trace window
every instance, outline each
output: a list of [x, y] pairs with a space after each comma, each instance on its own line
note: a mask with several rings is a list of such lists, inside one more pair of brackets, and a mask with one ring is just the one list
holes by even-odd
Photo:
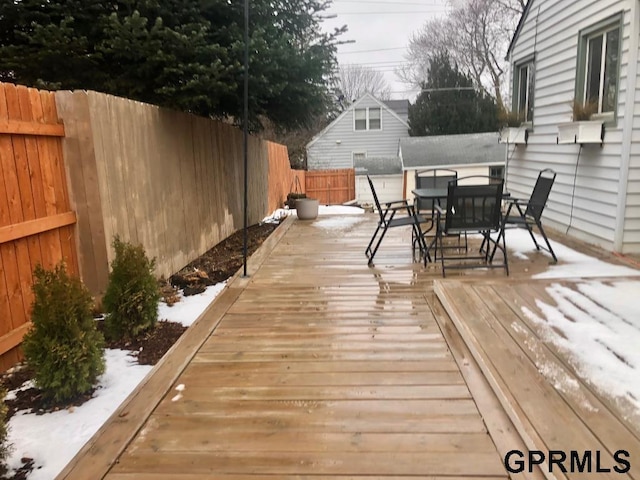
[[381, 113], [380, 108], [369, 108], [369, 130], [381, 130]]
[[504, 179], [504, 166], [492, 166], [490, 167], [489, 168], [489, 176], [491, 177], [490, 182], [491, 184], [498, 183], [499, 183], [500, 180]]
[[355, 130], [367, 130], [367, 109], [355, 109]]
[[585, 31], [581, 32], [579, 56], [579, 66], [576, 98], [585, 104], [593, 103], [598, 116], [613, 119], [616, 111], [620, 57], [621, 15], [617, 15], [615, 18], [607, 20]]
[[533, 118], [534, 102], [534, 63], [532, 57], [524, 61], [515, 64], [514, 69], [514, 85], [513, 104], [512, 111], [518, 115], [522, 122], [532, 122]]
[[381, 109], [376, 107], [377, 108], [356, 108], [354, 112], [354, 130], [381, 130]]
[[366, 159], [366, 152], [353, 152], [352, 154], [352, 158], [354, 165], [355, 165], [357, 161], [360, 161]]

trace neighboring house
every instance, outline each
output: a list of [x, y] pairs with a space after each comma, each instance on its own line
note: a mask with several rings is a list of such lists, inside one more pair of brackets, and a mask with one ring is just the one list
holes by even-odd
[[484, 133], [446, 135], [404, 138], [400, 140], [399, 154], [404, 174], [404, 198], [413, 198], [411, 193], [415, 185], [415, 172], [421, 170], [439, 168], [454, 170], [458, 173], [458, 178], [477, 175], [497, 177], [502, 177], [504, 173], [505, 158], [506, 150], [505, 145], [498, 143], [498, 133], [494, 132]]
[[[408, 137], [408, 126], [406, 118], [402, 112], [408, 102], [395, 104], [390, 107], [367, 93], [356, 101], [330, 124], [307, 144], [307, 166], [309, 170], [320, 170], [354, 168], [354, 160], [359, 160], [367, 158], [396, 157], [398, 150], [398, 142], [400, 138]], [[396, 107], [401, 109], [400, 115], [391, 108]]]
[[357, 203], [361, 205], [374, 205], [371, 189], [367, 180], [367, 175], [369, 175], [374, 185], [378, 199], [382, 203], [398, 200], [403, 198], [402, 193], [403, 180], [401, 163], [399, 157], [375, 157], [377, 158], [356, 159], [354, 163], [355, 173], [355, 190]]
[[[524, 114], [529, 133], [527, 145], [509, 145], [507, 172], [507, 189], [517, 196], [529, 196], [540, 169], [553, 168], [558, 174], [544, 213], [545, 222], [550, 226], [586, 241], [620, 252], [640, 252], [640, 73], [639, 68], [640, 0], [529, 0], [508, 50], [508, 59], [511, 65], [513, 110]], [[596, 134], [565, 133], [567, 128], [577, 128], [572, 122], [571, 102], [593, 100], [597, 109], [589, 124]]]

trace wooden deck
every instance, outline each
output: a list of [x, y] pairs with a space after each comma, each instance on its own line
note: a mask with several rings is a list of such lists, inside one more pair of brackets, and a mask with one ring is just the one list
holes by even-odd
[[[364, 249], [376, 224], [373, 215], [349, 220], [334, 217], [320, 218], [313, 223], [287, 220], [249, 262], [249, 278], [236, 278], [79, 454], [57, 478], [74, 479], [144, 480], [277, 478], [352, 479], [447, 478], [452, 480], [508, 478], [503, 459], [506, 451], [534, 446], [522, 420], [496, 392], [495, 372], [487, 369], [485, 358], [478, 354], [478, 343], [459, 335], [459, 313], [449, 316], [434, 294], [434, 281], [441, 278], [437, 265], [424, 268], [412, 258], [409, 229], [393, 229], [382, 245], [373, 268], [367, 267]], [[514, 261], [509, 279], [500, 271], [476, 272], [481, 281], [507, 284], [530, 273], [535, 265]], [[468, 283], [448, 280], [438, 287], [439, 295], [450, 295], [439, 287], [453, 283], [461, 289]], [[543, 472], [537, 468], [531, 473], [518, 474], [522, 478], [543, 478]], [[632, 431], [623, 444], [635, 448]], [[591, 445], [588, 440], [579, 440], [573, 449]], [[548, 420], [551, 412], [533, 412]], [[501, 361], [511, 363], [506, 352]], [[601, 421], [605, 428], [613, 418]], [[521, 379], [526, 392], [527, 377]]]

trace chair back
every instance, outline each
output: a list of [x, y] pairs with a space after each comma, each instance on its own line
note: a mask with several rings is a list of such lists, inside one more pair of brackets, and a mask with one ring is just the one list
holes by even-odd
[[371, 176], [367, 175], [367, 179], [371, 190], [375, 205], [375, 207], [382, 221], [383, 219], [384, 221], [384, 215], [377, 195], [373, 182], [370, 177]]
[[449, 182], [444, 232], [473, 232], [496, 231], [500, 230], [501, 216], [501, 205], [504, 181], [489, 183], [490, 176], [470, 176]]
[[532, 217], [537, 221], [539, 220], [545, 207], [557, 173], [551, 169], [543, 169], [539, 174], [524, 215]]
[[[448, 169], [428, 169], [426, 170], [420, 170], [415, 172], [415, 188], [429, 188], [444, 189], [448, 188], [449, 182], [458, 178], [457, 171]], [[417, 207], [418, 211], [427, 210], [434, 210], [435, 200], [428, 200], [417, 198]], [[444, 200], [440, 200], [440, 206], [445, 209], [447, 204], [443, 204]]]

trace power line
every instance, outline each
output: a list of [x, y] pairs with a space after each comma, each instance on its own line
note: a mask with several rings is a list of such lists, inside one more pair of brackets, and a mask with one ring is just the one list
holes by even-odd
[[[338, 4], [346, 3], [365, 4], [376, 4], [399, 5], [407, 5], [427, 7], [431, 5], [426, 5], [422, 2], [400, 2], [377, 0], [339, 0], [333, 3]], [[433, 3], [432, 7], [437, 7], [439, 6]], [[446, 8], [446, 6], [442, 4], [441, 8]]]
[[417, 11], [410, 11], [388, 11], [366, 12], [336, 12], [337, 16], [346, 15], [392, 15], [413, 14], [429, 14], [436, 13], [436, 11], [423, 11], [425, 10]]
[[347, 63], [344, 63], [344, 66], [361, 66], [382, 65], [390, 66], [393, 65], [409, 65], [412, 63], [410, 62], [401, 61], [397, 60], [396, 60], [391, 61], [368, 62]]
[[352, 51], [344, 52], [340, 52], [341, 55], [347, 54], [364, 53], [377, 52], [384, 51], [399, 50], [403, 50], [407, 48], [405, 47], [394, 47], [390, 48], [384, 48], [380, 49], [364, 50]]

